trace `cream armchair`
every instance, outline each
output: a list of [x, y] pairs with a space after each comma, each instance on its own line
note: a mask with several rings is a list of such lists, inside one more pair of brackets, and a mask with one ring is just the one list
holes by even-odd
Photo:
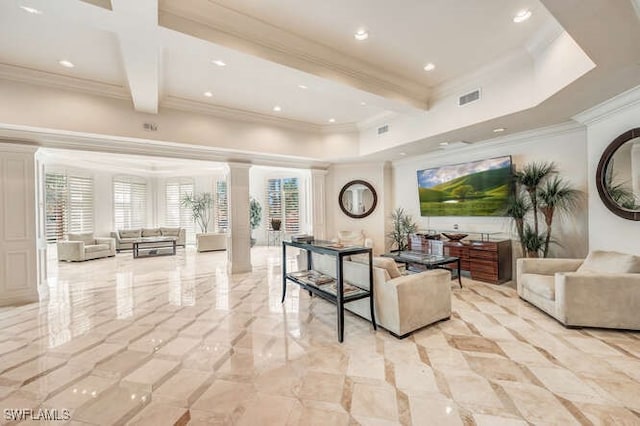
[[94, 238], [93, 233], [69, 233], [67, 241], [59, 241], [57, 244], [57, 253], [59, 261], [82, 261], [100, 258], [115, 256], [116, 251], [114, 238]]
[[550, 315], [566, 326], [575, 327], [596, 327], [640, 330], [640, 257], [616, 252], [594, 251], [584, 260], [578, 259], [517, 259], [517, 289], [519, 296]]
[[[375, 303], [374, 303], [376, 322], [396, 337], [403, 338], [420, 328], [450, 317], [451, 313], [451, 272], [442, 269], [432, 270], [410, 275], [401, 275], [394, 261], [388, 258], [374, 257], [373, 278]], [[369, 288], [368, 256], [365, 264], [358, 261], [343, 261], [343, 274], [344, 280], [364, 288]], [[335, 277], [335, 257], [313, 254], [313, 269]], [[364, 318], [371, 320], [369, 299], [361, 299], [345, 304], [346, 309]]]
[[370, 248], [374, 247], [373, 246], [373, 239], [367, 238], [362, 230], [358, 231], [339, 231], [337, 237], [332, 240], [333, 241], [342, 244], [346, 246], [362, 246]]

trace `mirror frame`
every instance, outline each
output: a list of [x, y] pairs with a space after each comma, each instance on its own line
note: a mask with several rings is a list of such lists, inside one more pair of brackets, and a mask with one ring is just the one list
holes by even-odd
[[607, 168], [615, 152], [625, 143], [635, 138], [640, 137], [640, 127], [630, 130], [620, 135], [612, 141], [602, 154], [598, 166], [596, 174], [596, 184], [598, 192], [602, 201], [609, 210], [618, 216], [629, 220], [640, 221], [640, 211], [634, 211], [625, 209], [619, 206], [611, 197], [606, 188], [605, 181]]
[[[346, 183], [342, 188], [339, 194], [338, 199], [339, 205], [343, 213], [348, 216], [352, 218], [363, 218], [368, 216], [373, 213], [377, 205], [377, 194], [375, 190], [371, 184], [363, 180], [353, 180]], [[373, 201], [372, 205], [368, 210], [361, 214], [355, 214], [348, 211], [343, 204], [342, 199], [345, 192], [350, 186], [355, 184], [359, 184], [363, 185], [368, 188], [371, 192], [373, 196]]]

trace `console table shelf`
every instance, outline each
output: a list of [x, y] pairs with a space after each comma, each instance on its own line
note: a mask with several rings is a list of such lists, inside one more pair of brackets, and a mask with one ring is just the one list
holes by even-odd
[[[288, 280], [298, 285], [304, 289], [336, 305], [337, 309], [337, 325], [338, 341], [343, 343], [344, 333], [344, 304], [364, 298], [370, 298], [371, 322], [375, 331], [376, 327], [374, 305], [374, 294], [372, 260], [372, 249], [363, 247], [340, 247], [331, 242], [317, 241], [310, 243], [302, 243], [283, 240], [282, 245], [282, 304], [286, 296], [286, 285]], [[313, 271], [312, 252], [336, 257], [336, 276], [331, 281], [324, 284], [315, 284], [306, 279], [303, 271], [287, 273], [286, 266], [286, 255], [287, 247], [294, 247], [307, 251], [307, 271]], [[343, 258], [356, 254], [368, 254], [369, 260], [369, 289], [364, 289], [343, 281]], [[345, 295], [345, 288], [350, 291]]]

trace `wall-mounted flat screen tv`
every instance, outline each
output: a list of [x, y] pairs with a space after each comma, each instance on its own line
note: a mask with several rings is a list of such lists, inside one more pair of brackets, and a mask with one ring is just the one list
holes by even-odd
[[417, 172], [418, 187], [421, 216], [504, 216], [508, 201], [513, 191], [513, 177], [511, 156], [506, 156], [495, 158], [416, 171]]

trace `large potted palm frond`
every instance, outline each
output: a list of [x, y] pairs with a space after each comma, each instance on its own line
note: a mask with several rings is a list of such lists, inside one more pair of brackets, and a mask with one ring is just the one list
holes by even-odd
[[[513, 219], [523, 255], [527, 257], [548, 257], [550, 245], [553, 241], [551, 235], [556, 214], [570, 212], [579, 204], [582, 193], [565, 180], [557, 175], [557, 169], [554, 163], [540, 162], [528, 163], [518, 172], [514, 176], [516, 188], [516, 193], [507, 208], [507, 215]], [[544, 219], [542, 224], [540, 218]], [[530, 219], [534, 224], [529, 223]]]

